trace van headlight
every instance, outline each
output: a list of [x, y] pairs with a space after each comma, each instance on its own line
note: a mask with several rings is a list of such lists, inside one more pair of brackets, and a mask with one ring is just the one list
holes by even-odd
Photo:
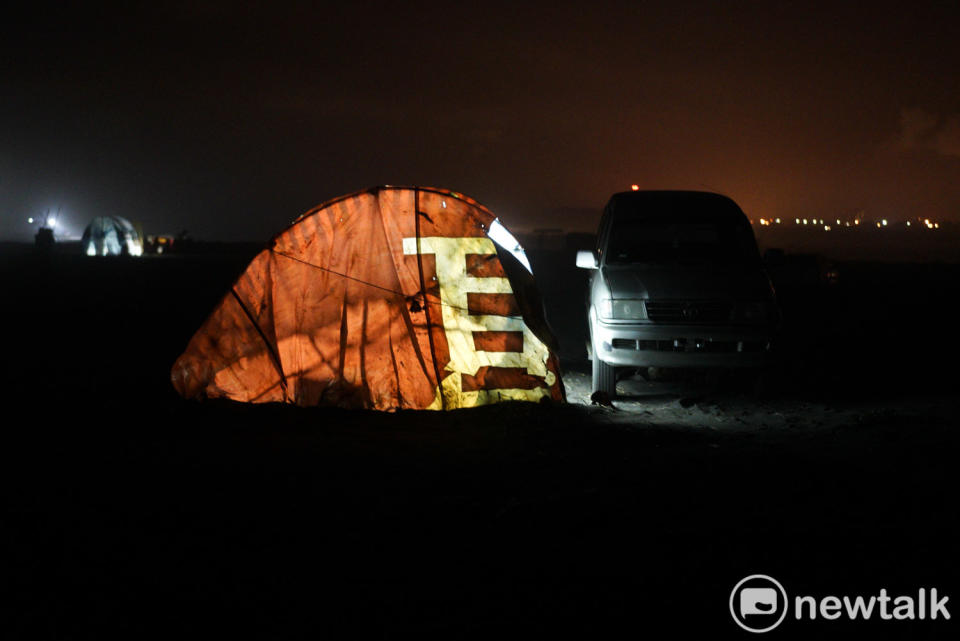
[[647, 316], [645, 306], [643, 301], [638, 299], [600, 299], [598, 309], [598, 313], [601, 318], [611, 320], [647, 320]]

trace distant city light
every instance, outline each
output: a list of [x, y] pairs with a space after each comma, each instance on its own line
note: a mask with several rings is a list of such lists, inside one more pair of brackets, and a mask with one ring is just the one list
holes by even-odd
[[[849, 228], [853, 226], [858, 226], [862, 223], [860, 218], [849, 219], [835, 218], [831, 221], [818, 218], [794, 218], [794, 225], [806, 225], [823, 228], [823, 231], [832, 231], [836, 229]], [[891, 226], [896, 227], [904, 223], [907, 228], [912, 227], [914, 221], [908, 220], [892, 221], [885, 218], [881, 219], [864, 221], [867, 226], [875, 225], [876, 228], [881, 229]], [[778, 225], [784, 222], [789, 223], [789, 218], [785, 221], [780, 218], [769, 218], [761, 217], [756, 219], [749, 218], [750, 225], [757, 224], [761, 226], [767, 226]], [[928, 218], [916, 217], [916, 221], [930, 229], [939, 229], [939, 223]]]
[[54, 218], [53, 219], [52, 217], [47, 219], [47, 226], [52, 229], [56, 226], [56, 222]]
[[33, 224], [34, 220], [34, 218], [29, 216], [27, 220], [28, 224]]
[[636, 191], [640, 190], [639, 189], [639, 185], [637, 184], [632, 184], [631, 186], [631, 190]]

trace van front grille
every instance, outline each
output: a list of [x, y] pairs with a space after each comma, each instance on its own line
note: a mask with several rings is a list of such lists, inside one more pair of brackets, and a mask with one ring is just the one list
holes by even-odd
[[646, 302], [646, 309], [649, 320], [657, 322], [682, 323], [723, 323], [731, 320], [732, 304], [724, 301], [693, 301], [651, 300]]
[[618, 338], [613, 338], [612, 347], [616, 349], [669, 352], [724, 353], [761, 353], [770, 349], [767, 343], [756, 341], [720, 341], [696, 338], [692, 339], [680, 338], [661, 340], [641, 340]]

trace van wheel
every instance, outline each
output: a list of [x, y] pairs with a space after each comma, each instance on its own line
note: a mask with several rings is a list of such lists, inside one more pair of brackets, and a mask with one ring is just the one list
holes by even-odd
[[607, 363], [594, 356], [592, 360], [592, 391], [605, 393], [612, 399], [616, 394], [616, 379], [614, 366]]

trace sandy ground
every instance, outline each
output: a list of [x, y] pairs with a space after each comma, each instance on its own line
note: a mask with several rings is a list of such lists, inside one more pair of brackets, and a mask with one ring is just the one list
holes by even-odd
[[[718, 388], [717, 382], [677, 381], [649, 381], [637, 375], [618, 381], [618, 395], [610, 407], [603, 408], [598, 420], [641, 428], [645, 426], [666, 426], [715, 431], [727, 433], [769, 431], [787, 434], [799, 434], [866, 424], [880, 419], [906, 423], [927, 419], [952, 417], [952, 405], [937, 396], [859, 400], [807, 401], [788, 396], [769, 398], [755, 394], [753, 390], [734, 392]], [[591, 377], [585, 363], [577, 369], [568, 368], [563, 375], [568, 401], [580, 405], [597, 407], [591, 400]]]
[[[589, 405], [589, 370], [579, 349], [584, 334], [576, 273], [561, 255], [552, 279], [541, 284], [561, 345], [568, 404], [508, 404], [451, 412], [382, 413], [180, 400], [168, 383], [169, 366], [249, 257], [239, 253], [137, 261], [38, 260], [22, 253], [0, 263], [10, 339], [1, 381], [6, 411], [0, 432], [0, 489], [5, 510], [0, 525], [0, 626], [9, 638], [418, 638], [619, 639], [754, 638], [731, 622], [727, 601], [733, 584], [750, 573], [770, 573], [794, 592], [856, 594], [934, 586], [959, 596], [957, 538], [958, 403], [954, 380], [941, 372], [960, 356], [950, 340], [929, 347], [916, 336], [951, 336], [954, 322], [940, 303], [958, 275], [952, 266], [850, 266], [843, 290], [784, 286], [785, 340], [768, 387], [759, 396], [722, 378], [624, 379], [612, 408]], [[783, 624], [777, 638], [955, 638], [955, 626], [918, 622], [897, 624], [814, 622]], [[889, 323], [891, 295], [912, 312]]]

